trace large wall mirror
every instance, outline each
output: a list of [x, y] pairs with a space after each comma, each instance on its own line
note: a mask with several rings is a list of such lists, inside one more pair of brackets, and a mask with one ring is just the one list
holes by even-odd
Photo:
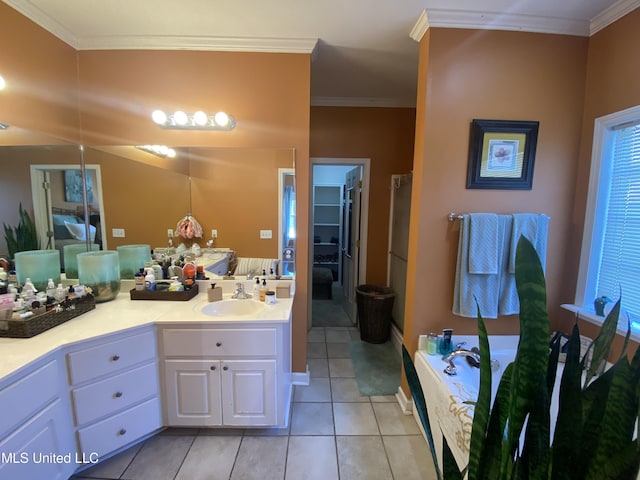
[[[0, 220], [9, 227], [19, 224], [19, 207], [38, 214], [35, 219], [39, 241], [38, 248], [53, 248], [79, 241], [65, 223], [84, 224], [87, 217], [90, 227], [90, 242], [111, 250], [120, 245], [144, 243], [156, 248], [169, 246], [168, 230], [174, 230], [179, 220], [189, 213], [203, 226], [204, 238], [188, 239], [174, 237], [171, 242], [176, 246], [183, 242], [189, 248], [194, 241], [203, 247], [212, 235], [212, 230], [218, 231], [213, 246], [231, 248], [240, 256], [282, 258], [283, 244], [292, 247], [295, 253], [295, 230], [288, 229], [289, 237], [282, 243], [282, 169], [291, 175], [285, 181], [287, 185], [293, 185], [294, 150], [290, 148], [249, 148], [175, 147], [176, 158], [161, 157], [133, 146], [84, 147], [82, 154], [78, 146], [10, 127], [0, 133], [0, 167], [3, 173], [0, 188]], [[87, 205], [83, 203], [81, 165], [86, 168]], [[8, 256], [7, 245], [3, 236], [0, 240], [0, 255]], [[36, 196], [35, 190], [45, 183], [49, 192]], [[261, 230], [272, 230], [272, 238], [261, 238]], [[13, 137], [1, 136], [13, 129]]]

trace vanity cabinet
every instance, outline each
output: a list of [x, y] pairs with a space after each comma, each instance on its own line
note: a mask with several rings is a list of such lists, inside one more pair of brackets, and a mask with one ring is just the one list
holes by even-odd
[[24, 373], [21, 378], [0, 389], [0, 405], [3, 411], [0, 417], [0, 478], [13, 479], [24, 478], [35, 479], [67, 479], [76, 469], [77, 456], [68, 411], [68, 405], [64, 400], [58, 362], [53, 354], [44, 364]]
[[135, 334], [117, 335], [85, 343], [74, 349], [70, 349], [66, 355], [74, 421], [80, 452], [90, 452], [103, 456], [143, 437], [162, 427], [155, 335], [153, 329], [149, 327]]
[[268, 326], [244, 326], [240, 328], [224, 326], [186, 327], [164, 327], [159, 329], [164, 383], [165, 421], [168, 426], [285, 426], [288, 410], [289, 394], [289, 380], [286, 372], [290, 370], [289, 348], [284, 339], [288, 339], [288, 325], [273, 324]]

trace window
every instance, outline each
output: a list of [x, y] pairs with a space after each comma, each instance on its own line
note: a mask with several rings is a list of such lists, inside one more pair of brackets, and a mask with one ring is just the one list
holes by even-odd
[[594, 144], [581, 257], [575, 305], [583, 317], [595, 323], [602, 323], [603, 318], [594, 316], [593, 299], [604, 295], [615, 301], [621, 296], [623, 309], [627, 315], [621, 315], [620, 332], [626, 333], [626, 318], [631, 321], [634, 338], [640, 338], [640, 291], [638, 279], [640, 268], [640, 106], [596, 119], [594, 134]]

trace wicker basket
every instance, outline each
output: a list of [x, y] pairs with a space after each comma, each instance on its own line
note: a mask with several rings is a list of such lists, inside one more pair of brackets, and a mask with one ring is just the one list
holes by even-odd
[[390, 336], [392, 316], [392, 311], [395, 295], [390, 288], [372, 285], [361, 285], [356, 287], [357, 307], [361, 340], [371, 343], [383, 343], [387, 341]]
[[60, 305], [63, 310], [57, 311], [55, 309], [47, 312], [24, 319], [16, 320], [11, 319], [7, 320], [0, 320], [0, 337], [23, 338], [29, 338], [57, 326], [93, 309], [95, 309], [95, 300], [93, 295], [86, 295], [81, 298], [67, 301]]

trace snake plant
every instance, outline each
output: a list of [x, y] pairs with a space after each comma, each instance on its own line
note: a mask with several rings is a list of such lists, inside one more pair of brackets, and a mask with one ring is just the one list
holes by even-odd
[[[552, 439], [550, 406], [559, 357], [559, 337], [550, 346], [549, 323], [546, 308], [546, 289], [543, 271], [537, 253], [529, 241], [522, 236], [518, 243], [516, 257], [516, 282], [520, 303], [520, 339], [515, 360], [504, 370], [492, 407], [490, 398], [491, 384], [490, 349], [486, 330], [480, 310], [477, 317], [480, 354], [480, 386], [473, 419], [468, 466], [460, 470], [444, 438], [443, 469], [438, 464], [432, 436], [440, 433], [431, 431], [424, 396], [410, 355], [403, 345], [403, 360], [408, 383], [420, 421], [424, 428], [439, 480], [462, 479], [466, 473], [469, 480], [526, 479], [588, 479], [600, 480], [636, 479], [640, 464], [640, 443], [637, 430], [640, 390], [640, 348], [629, 361], [627, 354], [629, 326], [621, 355], [616, 359], [610, 359], [611, 345], [616, 332], [620, 310], [620, 299], [606, 318], [589, 352], [580, 359], [580, 337], [578, 325], [574, 325], [567, 347], [567, 355], [559, 387], [558, 412]], [[604, 370], [607, 359], [613, 364]]]
[[16, 252], [34, 250], [38, 250], [38, 240], [35, 225], [28, 212], [24, 210], [20, 202], [19, 209], [19, 215], [20, 219], [18, 225], [13, 227], [6, 225], [3, 221], [4, 232], [4, 236], [7, 246], [10, 259], [14, 257]]

